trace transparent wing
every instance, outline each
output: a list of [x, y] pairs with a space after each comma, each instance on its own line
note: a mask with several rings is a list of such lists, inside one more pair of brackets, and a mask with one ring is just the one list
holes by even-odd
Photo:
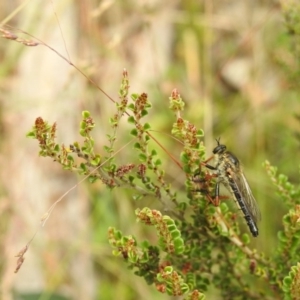
[[235, 172], [231, 174], [232, 179], [236, 185], [244, 201], [245, 205], [248, 209], [251, 216], [256, 223], [261, 220], [261, 214], [256, 201], [253, 195], [249, 185], [246, 178], [242, 171], [238, 171], [240, 172]]

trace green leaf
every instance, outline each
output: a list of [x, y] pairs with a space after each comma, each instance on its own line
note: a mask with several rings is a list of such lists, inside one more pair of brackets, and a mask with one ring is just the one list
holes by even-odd
[[284, 285], [289, 286], [292, 284], [292, 278], [290, 276], [286, 276], [283, 281]]
[[80, 167], [82, 170], [82, 171], [86, 172], [87, 171], [87, 167], [86, 164], [82, 163], [81, 162]]
[[118, 240], [122, 239], [122, 234], [120, 230], [115, 230], [114, 232], [114, 236], [116, 240]]
[[188, 155], [184, 152], [183, 151], [180, 155], [180, 159], [184, 164], [188, 163], [190, 159]]
[[199, 129], [197, 132], [196, 136], [199, 137], [203, 137], [204, 136], [204, 132], [203, 129]]
[[137, 129], [132, 129], [130, 133], [132, 135], [136, 137], [138, 134], [138, 133]]
[[148, 130], [151, 129], [151, 127], [149, 123], [145, 123], [143, 127], [146, 132]]
[[82, 121], [80, 123], [80, 128], [82, 129], [86, 129], [87, 126], [85, 125], [87, 125], [86, 122]]
[[80, 129], [80, 131], [79, 132], [81, 136], [86, 137], [86, 135], [87, 135], [85, 130], [84, 129]]
[[112, 147], [104, 146], [103, 145], [104, 150], [109, 153], [113, 152], [113, 148]]
[[147, 156], [145, 154], [141, 153], [140, 155], [139, 153], [139, 160], [142, 162], [146, 162], [147, 160]]
[[131, 98], [134, 102], [135, 101], [139, 98], [140, 95], [136, 93], [132, 93], [134, 94], [131, 94]]
[[162, 163], [160, 159], [157, 159], [154, 163], [156, 166], [163, 164]]
[[172, 238], [175, 239], [181, 236], [181, 234], [179, 230], [173, 230], [171, 233]]
[[74, 159], [72, 155], [68, 155], [67, 158], [69, 161], [74, 162]]
[[118, 123], [116, 119], [114, 118], [109, 118], [109, 123], [112, 125], [117, 125]]
[[131, 116], [128, 118], [128, 122], [132, 124], [135, 124], [135, 120], [133, 116]]
[[90, 183], [94, 183], [97, 179], [97, 177], [92, 175], [88, 177], [88, 180]]
[[101, 160], [100, 156], [96, 156], [95, 158], [90, 161], [90, 163], [94, 166], [98, 166], [99, 165]]
[[88, 111], [82, 111], [82, 117], [85, 119], [89, 117], [90, 117], [90, 112]]
[[244, 233], [242, 236], [242, 240], [245, 245], [248, 245], [250, 243], [250, 239], [249, 234]]
[[172, 224], [167, 226], [170, 232], [175, 231], [173, 230], [177, 230], [177, 228], [175, 224]]
[[173, 271], [173, 267], [171, 266], [166, 266], [164, 269], [165, 272], [168, 273], [172, 273]]
[[36, 135], [35, 131], [31, 131], [27, 133], [26, 136], [27, 137], [31, 138], [35, 138], [36, 136]]
[[174, 225], [175, 224], [174, 220], [169, 217], [170, 216], [164, 215], [163, 218], [164, 222], [169, 226]]
[[120, 255], [120, 251], [115, 249], [112, 251], [112, 255], [115, 256], [119, 256]]
[[134, 195], [132, 196], [133, 200], [137, 201], [143, 198], [143, 195], [139, 194], [140, 195]]
[[226, 203], [225, 202], [221, 202], [219, 207], [220, 207], [222, 213], [225, 214], [229, 211], [229, 209]]
[[148, 111], [144, 109], [141, 111], [141, 116], [143, 117], [147, 115], [148, 115]]
[[134, 144], [134, 148], [137, 149], [141, 149], [141, 146], [139, 142], [137, 142]]
[[151, 152], [152, 157], [153, 156], [156, 156], [157, 154], [157, 152], [154, 148]]
[[182, 284], [181, 287], [181, 292], [184, 294], [188, 292], [190, 291], [188, 290], [190, 290], [188, 285], [186, 284]]
[[129, 110], [134, 111], [135, 109], [135, 107], [133, 103], [130, 103], [128, 106], [128, 108]]

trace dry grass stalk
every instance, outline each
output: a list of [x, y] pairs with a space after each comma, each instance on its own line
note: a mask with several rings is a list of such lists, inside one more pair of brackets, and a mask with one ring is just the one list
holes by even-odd
[[19, 37], [15, 34], [8, 30], [4, 29], [0, 27], [0, 32], [3, 34], [0, 36], [6, 39], [13, 40], [26, 46], [36, 46], [40, 45], [40, 43], [33, 40], [24, 39]]

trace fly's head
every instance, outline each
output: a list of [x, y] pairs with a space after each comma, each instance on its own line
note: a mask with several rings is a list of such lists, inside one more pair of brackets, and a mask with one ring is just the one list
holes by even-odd
[[215, 157], [216, 165], [218, 169], [219, 175], [232, 177], [231, 173], [238, 172], [240, 168], [239, 165], [240, 165], [239, 161], [235, 155], [228, 151], [227, 152], [227, 147], [223, 144], [220, 143], [220, 138], [216, 139], [217, 143], [217, 145], [213, 150], [213, 151]]
[[225, 145], [221, 144], [220, 143], [220, 138], [215, 140], [217, 141], [217, 145], [213, 150], [213, 154], [215, 154], [220, 155], [226, 152], [226, 148], [227, 149]]

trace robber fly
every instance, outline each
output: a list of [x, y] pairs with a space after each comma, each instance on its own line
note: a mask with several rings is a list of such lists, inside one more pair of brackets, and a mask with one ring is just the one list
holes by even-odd
[[226, 150], [226, 146], [220, 143], [220, 139], [217, 139], [217, 146], [213, 150], [214, 158], [215, 156], [216, 165], [212, 166], [207, 163], [210, 159], [202, 164], [207, 168], [216, 171], [217, 182], [215, 188], [215, 194], [216, 204], [218, 201], [219, 196], [220, 182], [230, 191], [234, 198], [237, 202], [244, 215], [244, 217], [251, 232], [254, 237], [257, 237], [259, 232], [258, 233], [257, 223], [261, 218], [260, 212], [255, 199], [252, 193], [248, 183], [246, 179], [240, 166], [240, 163], [236, 156], [230, 152]]

